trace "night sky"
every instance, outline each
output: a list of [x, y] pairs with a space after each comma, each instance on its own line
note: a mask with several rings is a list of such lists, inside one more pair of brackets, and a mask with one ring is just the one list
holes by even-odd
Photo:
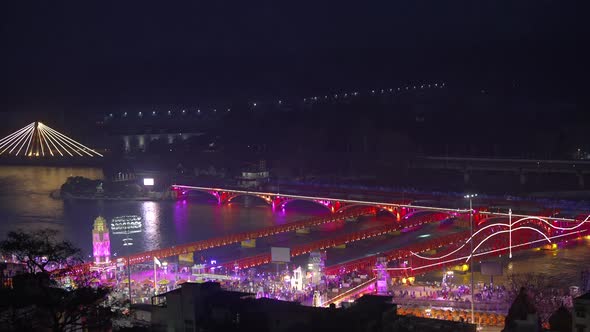
[[347, 1], [332, 2], [222, 1], [165, 2], [161, 1], [100, 1], [44, 2], [3, 1], [0, 7], [0, 111], [54, 110], [79, 111], [96, 107], [186, 103], [267, 96], [299, 96], [345, 88], [364, 88], [411, 81], [429, 80], [448, 81], [458, 85], [519, 83], [551, 92], [559, 96], [569, 96], [576, 85], [579, 59], [576, 52], [579, 39], [575, 2], [538, 0], [508, 1], [404, 1], [390, 0], [378, 4]]

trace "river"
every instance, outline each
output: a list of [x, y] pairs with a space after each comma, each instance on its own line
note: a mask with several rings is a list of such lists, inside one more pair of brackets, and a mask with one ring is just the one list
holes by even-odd
[[[115, 217], [125, 215], [140, 215], [143, 220], [143, 232], [132, 235], [134, 246], [123, 246], [123, 235], [111, 235], [112, 254], [124, 254], [162, 248], [223, 235], [294, 221], [315, 215], [325, 214], [325, 209], [312, 203], [296, 202], [289, 205], [286, 212], [274, 212], [263, 202], [255, 198], [236, 199], [235, 203], [220, 206], [210, 197], [205, 194], [191, 198], [187, 201], [102, 201], [80, 200], [64, 201], [51, 198], [49, 193], [59, 188], [69, 176], [82, 176], [90, 178], [102, 178], [102, 170], [93, 168], [79, 168], [18, 166], [0, 166], [0, 238], [4, 238], [7, 232], [18, 228], [28, 230], [47, 228], [58, 229], [61, 237], [75, 243], [87, 257], [91, 252], [92, 246], [91, 232], [94, 219], [99, 215], [105, 217], [109, 222]], [[590, 240], [581, 240], [575, 245], [553, 251], [533, 250], [519, 253], [509, 262], [504, 258], [505, 272], [542, 272], [555, 278], [557, 285], [564, 287], [580, 284], [580, 270], [590, 268]], [[442, 273], [431, 273], [425, 279], [439, 279]], [[461, 282], [466, 282], [469, 275], [457, 275]], [[362, 256], [366, 253], [348, 253], [353, 257]], [[477, 280], [488, 281], [488, 277], [478, 276]]]
[[262, 201], [252, 197], [236, 198], [235, 203], [219, 206], [213, 199], [205, 194], [191, 198], [187, 201], [109, 201], [75, 200], [64, 201], [51, 198], [50, 193], [60, 187], [69, 176], [82, 176], [95, 179], [103, 178], [102, 170], [93, 168], [78, 168], [19, 166], [0, 166], [0, 237], [4, 238], [8, 231], [18, 229], [30, 230], [48, 228], [59, 230], [62, 237], [72, 242], [87, 256], [91, 253], [92, 245], [91, 231], [94, 219], [100, 215], [110, 222], [114, 217], [126, 215], [137, 215], [143, 218], [143, 229], [141, 233], [131, 234], [134, 246], [122, 246], [123, 235], [111, 235], [112, 254], [124, 254], [162, 248], [228, 234], [257, 229], [262, 227], [285, 223], [314, 215], [325, 213], [325, 209], [312, 203], [294, 202], [287, 207], [287, 211], [275, 213]]

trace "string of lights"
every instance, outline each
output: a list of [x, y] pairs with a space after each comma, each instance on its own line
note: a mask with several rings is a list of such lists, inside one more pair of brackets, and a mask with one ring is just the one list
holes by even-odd
[[1, 139], [0, 140], [0, 155], [4, 154], [18, 156], [20, 155], [29, 157], [62, 156], [68, 155], [72, 157], [78, 156], [81, 157], [103, 157], [103, 155], [92, 149], [63, 134], [40, 122], [32, 122], [26, 126]]
[[[445, 82], [439, 83], [426, 83], [401, 86], [396, 88], [380, 89], [375, 89], [367, 90], [365, 93], [357, 91], [331, 93], [323, 95], [311, 96], [302, 98], [303, 104], [314, 104], [327, 101], [330, 102], [341, 100], [345, 100], [356, 97], [371, 96], [371, 97], [388, 95], [397, 96], [422, 90], [433, 89], [442, 89], [446, 87]], [[194, 110], [183, 109], [175, 111], [170, 110], [166, 111], [160, 111], [154, 110], [147, 112], [142, 111], [134, 112], [124, 112], [120, 113], [120, 118], [126, 118], [135, 115], [139, 118], [148, 118], [148, 114], [152, 117], [167, 115], [169, 117], [177, 114], [186, 115], [192, 114], [201, 115], [209, 112], [216, 113], [231, 112], [231, 108], [227, 108], [219, 105], [217, 107], [213, 106], [204, 110], [198, 107]], [[291, 103], [299, 103], [301, 99], [295, 100], [279, 99], [275, 99], [270, 101], [262, 103], [258, 101], [252, 101], [248, 103], [251, 110], [255, 110], [265, 105], [287, 105]], [[104, 117], [106, 121], [111, 120], [118, 116], [114, 113], [110, 113]]]
[[[511, 225], [502, 223], [497, 223], [485, 226], [476, 232], [465, 241], [465, 243], [453, 251], [442, 256], [434, 257], [428, 257], [412, 252], [412, 255], [425, 260], [438, 260], [443, 259], [452, 255], [459, 251], [471, 241], [473, 240], [476, 235], [486, 229], [497, 226], [502, 227], [509, 227], [526, 220], [536, 220], [544, 222], [551, 228], [561, 231], [572, 231], [586, 223], [589, 222], [590, 215], [573, 227], [562, 227], [554, 225], [544, 218], [536, 217], [530, 217], [522, 218], [512, 223]], [[473, 251], [474, 252], [486, 241], [495, 236], [505, 233], [511, 233], [523, 229], [531, 230], [541, 234], [549, 243], [551, 243], [550, 238], [539, 230], [535, 228], [525, 226], [521, 226], [516, 228], [512, 228], [509, 230], [503, 230], [494, 232], [486, 237], [484, 240], [480, 241]], [[468, 261], [471, 255], [467, 256]]]

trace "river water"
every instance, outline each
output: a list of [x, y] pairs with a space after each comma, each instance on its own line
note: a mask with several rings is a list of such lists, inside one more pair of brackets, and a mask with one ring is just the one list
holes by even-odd
[[[115, 217], [125, 215], [137, 215], [143, 218], [143, 232], [132, 235], [134, 246], [123, 246], [124, 235], [111, 235], [112, 254], [124, 254], [162, 248], [223, 235], [240, 232], [293, 221], [316, 215], [325, 214], [325, 209], [312, 203], [296, 202], [289, 205], [286, 212], [273, 212], [267, 205], [255, 198], [247, 198], [228, 205], [219, 206], [213, 199], [205, 194], [185, 201], [100, 201], [82, 200], [64, 201], [51, 198], [50, 193], [60, 187], [69, 176], [82, 176], [95, 179], [102, 178], [102, 170], [92, 168], [78, 168], [18, 166], [0, 166], [0, 238], [4, 238], [7, 232], [18, 228], [28, 230], [47, 228], [58, 229], [62, 237], [72, 242], [81, 249], [85, 255], [90, 255], [92, 247], [91, 232], [94, 219], [100, 215], [110, 221]], [[509, 262], [504, 258], [505, 272], [542, 272], [555, 279], [558, 286], [580, 285], [580, 270], [590, 268], [590, 240], [581, 240], [575, 245], [553, 251], [533, 250], [519, 253]], [[439, 278], [443, 273], [430, 273], [427, 278]], [[466, 282], [468, 275], [457, 275], [458, 279]], [[477, 280], [488, 281], [490, 277], [478, 276]], [[366, 253], [350, 253], [352, 257], [362, 256]]]
[[236, 203], [220, 206], [206, 194], [191, 198], [187, 201], [108, 201], [78, 200], [64, 201], [51, 198], [50, 193], [60, 187], [69, 176], [82, 176], [95, 179], [102, 178], [102, 170], [91, 168], [34, 167], [0, 166], [0, 237], [4, 238], [8, 231], [16, 229], [32, 230], [46, 228], [58, 229], [64, 238], [72, 242], [82, 250], [85, 255], [90, 255], [92, 247], [91, 231], [94, 219], [100, 215], [110, 222], [114, 217], [126, 215], [137, 215], [143, 218], [143, 229], [141, 233], [131, 234], [134, 246], [123, 246], [122, 239], [129, 235], [111, 235], [112, 254], [124, 254], [162, 248], [228, 234], [246, 231], [289, 222], [325, 213], [326, 209], [312, 203], [296, 202], [290, 204], [285, 212], [274, 212], [262, 201], [252, 197], [236, 198]]

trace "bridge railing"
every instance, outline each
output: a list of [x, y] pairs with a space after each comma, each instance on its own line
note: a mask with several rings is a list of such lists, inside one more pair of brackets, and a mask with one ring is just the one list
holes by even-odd
[[319, 217], [291, 223], [269, 227], [259, 230], [229, 235], [206, 240], [199, 241], [187, 244], [164, 249], [160, 249], [131, 255], [128, 256], [131, 264], [134, 264], [151, 261], [155, 257], [162, 258], [204, 250], [252, 239], [269, 236], [282, 233], [333, 222], [343, 221], [347, 218], [356, 217], [366, 214], [375, 212], [377, 208], [369, 207], [362, 207], [340, 213], [332, 214], [323, 217]]
[[[294, 257], [317, 250], [321, 250], [385, 234], [409, 228], [413, 228], [427, 223], [436, 222], [448, 218], [448, 214], [438, 213], [434, 213], [424, 216], [417, 216], [397, 222], [393, 222], [389, 224], [379, 226], [364, 230], [346, 234], [331, 238], [324, 239], [310, 243], [298, 245], [291, 248], [291, 256]], [[267, 264], [271, 262], [271, 253], [264, 253], [256, 255], [221, 264], [225, 267], [229, 269], [237, 267], [241, 269]]]
[[[421, 307], [450, 307], [456, 309], [460, 309], [467, 310], [471, 309], [471, 302], [467, 301], [440, 300], [436, 299], [427, 299], [404, 297], [394, 297], [392, 301], [399, 305]], [[484, 302], [476, 302], [474, 304], [474, 309], [477, 311], [493, 312], [504, 313], [508, 311], [509, 305], [508, 303], [502, 301]]]

